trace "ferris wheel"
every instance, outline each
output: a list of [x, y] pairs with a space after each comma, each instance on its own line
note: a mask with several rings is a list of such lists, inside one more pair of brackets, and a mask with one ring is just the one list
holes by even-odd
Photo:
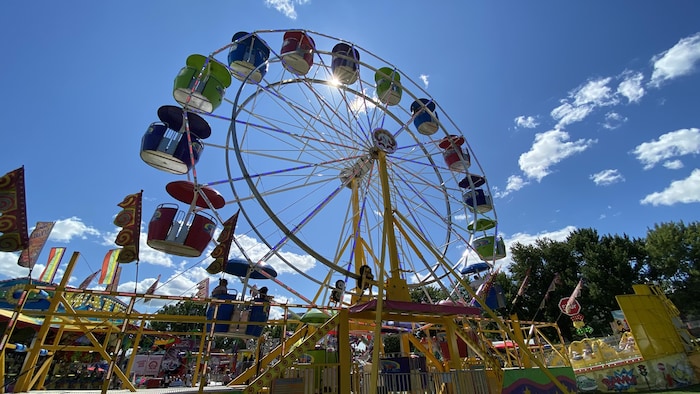
[[[305, 30], [264, 30], [234, 34], [231, 42], [208, 55], [192, 54], [175, 79], [173, 97], [183, 107], [165, 106], [158, 111], [162, 130], [147, 143], [148, 131], [142, 143], [142, 157], [148, 164], [172, 174], [187, 175], [188, 180], [168, 189], [175, 198], [190, 205], [180, 222], [186, 226], [198, 215], [204, 215], [208, 226], [222, 224], [232, 211], [240, 212], [235, 244], [252, 269], [264, 274], [263, 268], [273, 264], [279, 272], [291, 272], [318, 289], [312, 303], [342, 302], [344, 293], [357, 302], [373, 292], [380, 280], [386, 293], [405, 299], [410, 287], [449, 283], [454, 274], [469, 274], [491, 269], [497, 260], [505, 257], [505, 246], [498, 235], [497, 219], [487, 179], [465, 135], [427, 91], [395, 66], [358, 45], [327, 35]], [[163, 230], [151, 244], [157, 249], [193, 258], [204, 250], [201, 238], [194, 249], [172, 242], [187, 242], [189, 234], [170, 237]], [[202, 168], [206, 158], [225, 168], [224, 178]], [[298, 263], [300, 255], [317, 266], [313, 273]]]

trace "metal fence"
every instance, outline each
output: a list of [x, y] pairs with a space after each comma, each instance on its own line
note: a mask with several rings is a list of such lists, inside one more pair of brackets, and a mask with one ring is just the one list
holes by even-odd
[[[422, 372], [416, 371], [409, 373], [379, 373], [377, 382], [372, 382], [370, 373], [365, 372], [353, 374], [351, 378], [352, 392], [356, 394], [369, 394], [372, 386], [377, 387], [377, 394], [461, 394], [465, 393], [488, 394], [489, 390], [485, 371], [480, 369], [470, 370], [443, 372]], [[273, 392], [307, 394], [337, 393], [339, 389], [338, 366], [303, 366], [286, 370], [281, 379], [276, 380]]]

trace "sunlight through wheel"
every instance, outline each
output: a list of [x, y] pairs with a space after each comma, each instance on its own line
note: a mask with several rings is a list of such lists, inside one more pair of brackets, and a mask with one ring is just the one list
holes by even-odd
[[[329, 290], [342, 280], [344, 289], [363, 292], [362, 278], [369, 272], [374, 280], [397, 275], [405, 279], [409, 287], [447, 281], [473, 260], [492, 264], [504, 255], [503, 243], [497, 235], [496, 217], [488, 184], [464, 134], [426, 91], [397, 68], [356, 44], [309, 31], [262, 31], [237, 35], [227, 58], [233, 75], [241, 81], [236, 94], [225, 99], [232, 105], [230, 128], [225, 147], [227, 174], [236, 202], [255, 237], [266, 244], [270, 251], [259, 260], [279, 259], [301, 275]], [[286, 257], [291, 252], [310, 255], [327, 269], [325, 275], [305, 273]]]

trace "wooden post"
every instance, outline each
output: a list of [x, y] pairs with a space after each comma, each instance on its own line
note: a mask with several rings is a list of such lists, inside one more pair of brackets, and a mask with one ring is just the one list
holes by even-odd
[[352, 376], [351, 371], [351, 361], [352, 357], [349, 340], [343, 340], [350, 337], [349, 324], [348, 325], [349, 314], [348, 309], [340, 309], [338, 312], [338, 327], [337, 329], [339, 341], [338, 345], [339, 367], [339, 394], [351, 394], [351, 380]]

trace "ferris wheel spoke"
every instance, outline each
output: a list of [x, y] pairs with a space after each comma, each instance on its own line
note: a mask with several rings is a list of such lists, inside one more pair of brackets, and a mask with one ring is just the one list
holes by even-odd
[[[215, 143], [207, 145], [225, 151], [228, 180], [234, 198], [228, 200], [238, 204], [247, 225], [246, 234], [259, 239], [268, 248], [262, 256], [258, 251], [254, 255], [289, 267], [288, 271], [311, 276], [319, 286], [330, 287], [334, 278], [357, 278], [361, 265], [368, 265], [375, 272], [382, 270], [394, 276], [397, 263], [402, 275], [411, 276], [411, 287], [448, 280], [470, 247], [475, 231], [467, 226], [468, 220], [481, 214], [467, 209], [459, 184], [465, 174], [451, 169], [439, 144], [452, 134], [460, 134], [459, 128], [423, 89], [393, 65], [360, 47], [347, 44], [358, 51], [358, 57], [343, 55], [338, 58], [328, 49], [343, 41], [321, 34], [303, 31], [313, 37], [316, 46], [307, 69], [302, 72], [278, 51], [273, 50], [263, 73], [256, 79], [241, 83], [233, 99], [224, 102], [232, 107], [226, 146]], [[314, 260], [314, 264], [292, 268], [299, 255]], [[423, 117], [438, 125], [421, 128], [418, 119]], [[281, 34], [277, 31], [259, 31], [260, 36]], [[394, 251], [386, 247], [388, 241], [397, 243]], [[390, 69], [390, 74], [381, 74], [379, 69]], [[414, 102], [425, 104], [414, 109]]]

